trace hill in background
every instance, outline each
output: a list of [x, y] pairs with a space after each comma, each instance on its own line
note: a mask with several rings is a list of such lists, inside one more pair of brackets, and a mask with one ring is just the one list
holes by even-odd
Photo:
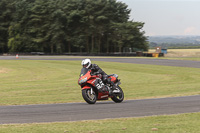
[[157, 46], [161, 46], [163, 48], [200, 48], [200, 36], [149, 36], [148, 39], [150, 48], [157, 47]]

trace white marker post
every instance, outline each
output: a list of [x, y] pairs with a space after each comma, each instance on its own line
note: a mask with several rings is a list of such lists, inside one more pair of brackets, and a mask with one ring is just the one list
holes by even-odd
[[17, 55], [16, 53], [16, 59], [20, 58], [19, 57], [18, 53]]

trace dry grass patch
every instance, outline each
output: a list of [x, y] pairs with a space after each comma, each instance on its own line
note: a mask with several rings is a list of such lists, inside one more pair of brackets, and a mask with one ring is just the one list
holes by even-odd
[[[167, 54], [165, 54], [165, 57], [200, 57], [200, 49], [168, 49], [167, 52]], [[148, 53], [149, 52], [151, 53], [155, 52], [155, 49], [149, 49]]]
[[164, 56], [167, 57], [200, 57], [200, 49], [168, 49], [168, 53]]
[[0, 68], [0, 73], [8, 73], [9, 71], [9, 69], [5, 68]]

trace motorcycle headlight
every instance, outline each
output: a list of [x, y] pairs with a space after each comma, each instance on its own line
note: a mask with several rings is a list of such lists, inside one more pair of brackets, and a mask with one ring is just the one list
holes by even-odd
[[86, 82], [87, 81], [87, 77], [85, 78], [80, 80], [79, 83], [80, 84], [82, 84]]

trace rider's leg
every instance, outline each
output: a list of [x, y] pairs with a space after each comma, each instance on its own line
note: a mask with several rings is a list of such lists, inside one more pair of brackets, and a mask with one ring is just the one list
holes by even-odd
[[106, 81], [104, 81], [112, 86], [111, 88], [113, 89], [109, 91], [110, 94], [115, 93], [119, 93], [120, 92], [118, 88], [117, 90], [117, 87], [113, 81], [110, 80], [112, 79], [107, 77]]

